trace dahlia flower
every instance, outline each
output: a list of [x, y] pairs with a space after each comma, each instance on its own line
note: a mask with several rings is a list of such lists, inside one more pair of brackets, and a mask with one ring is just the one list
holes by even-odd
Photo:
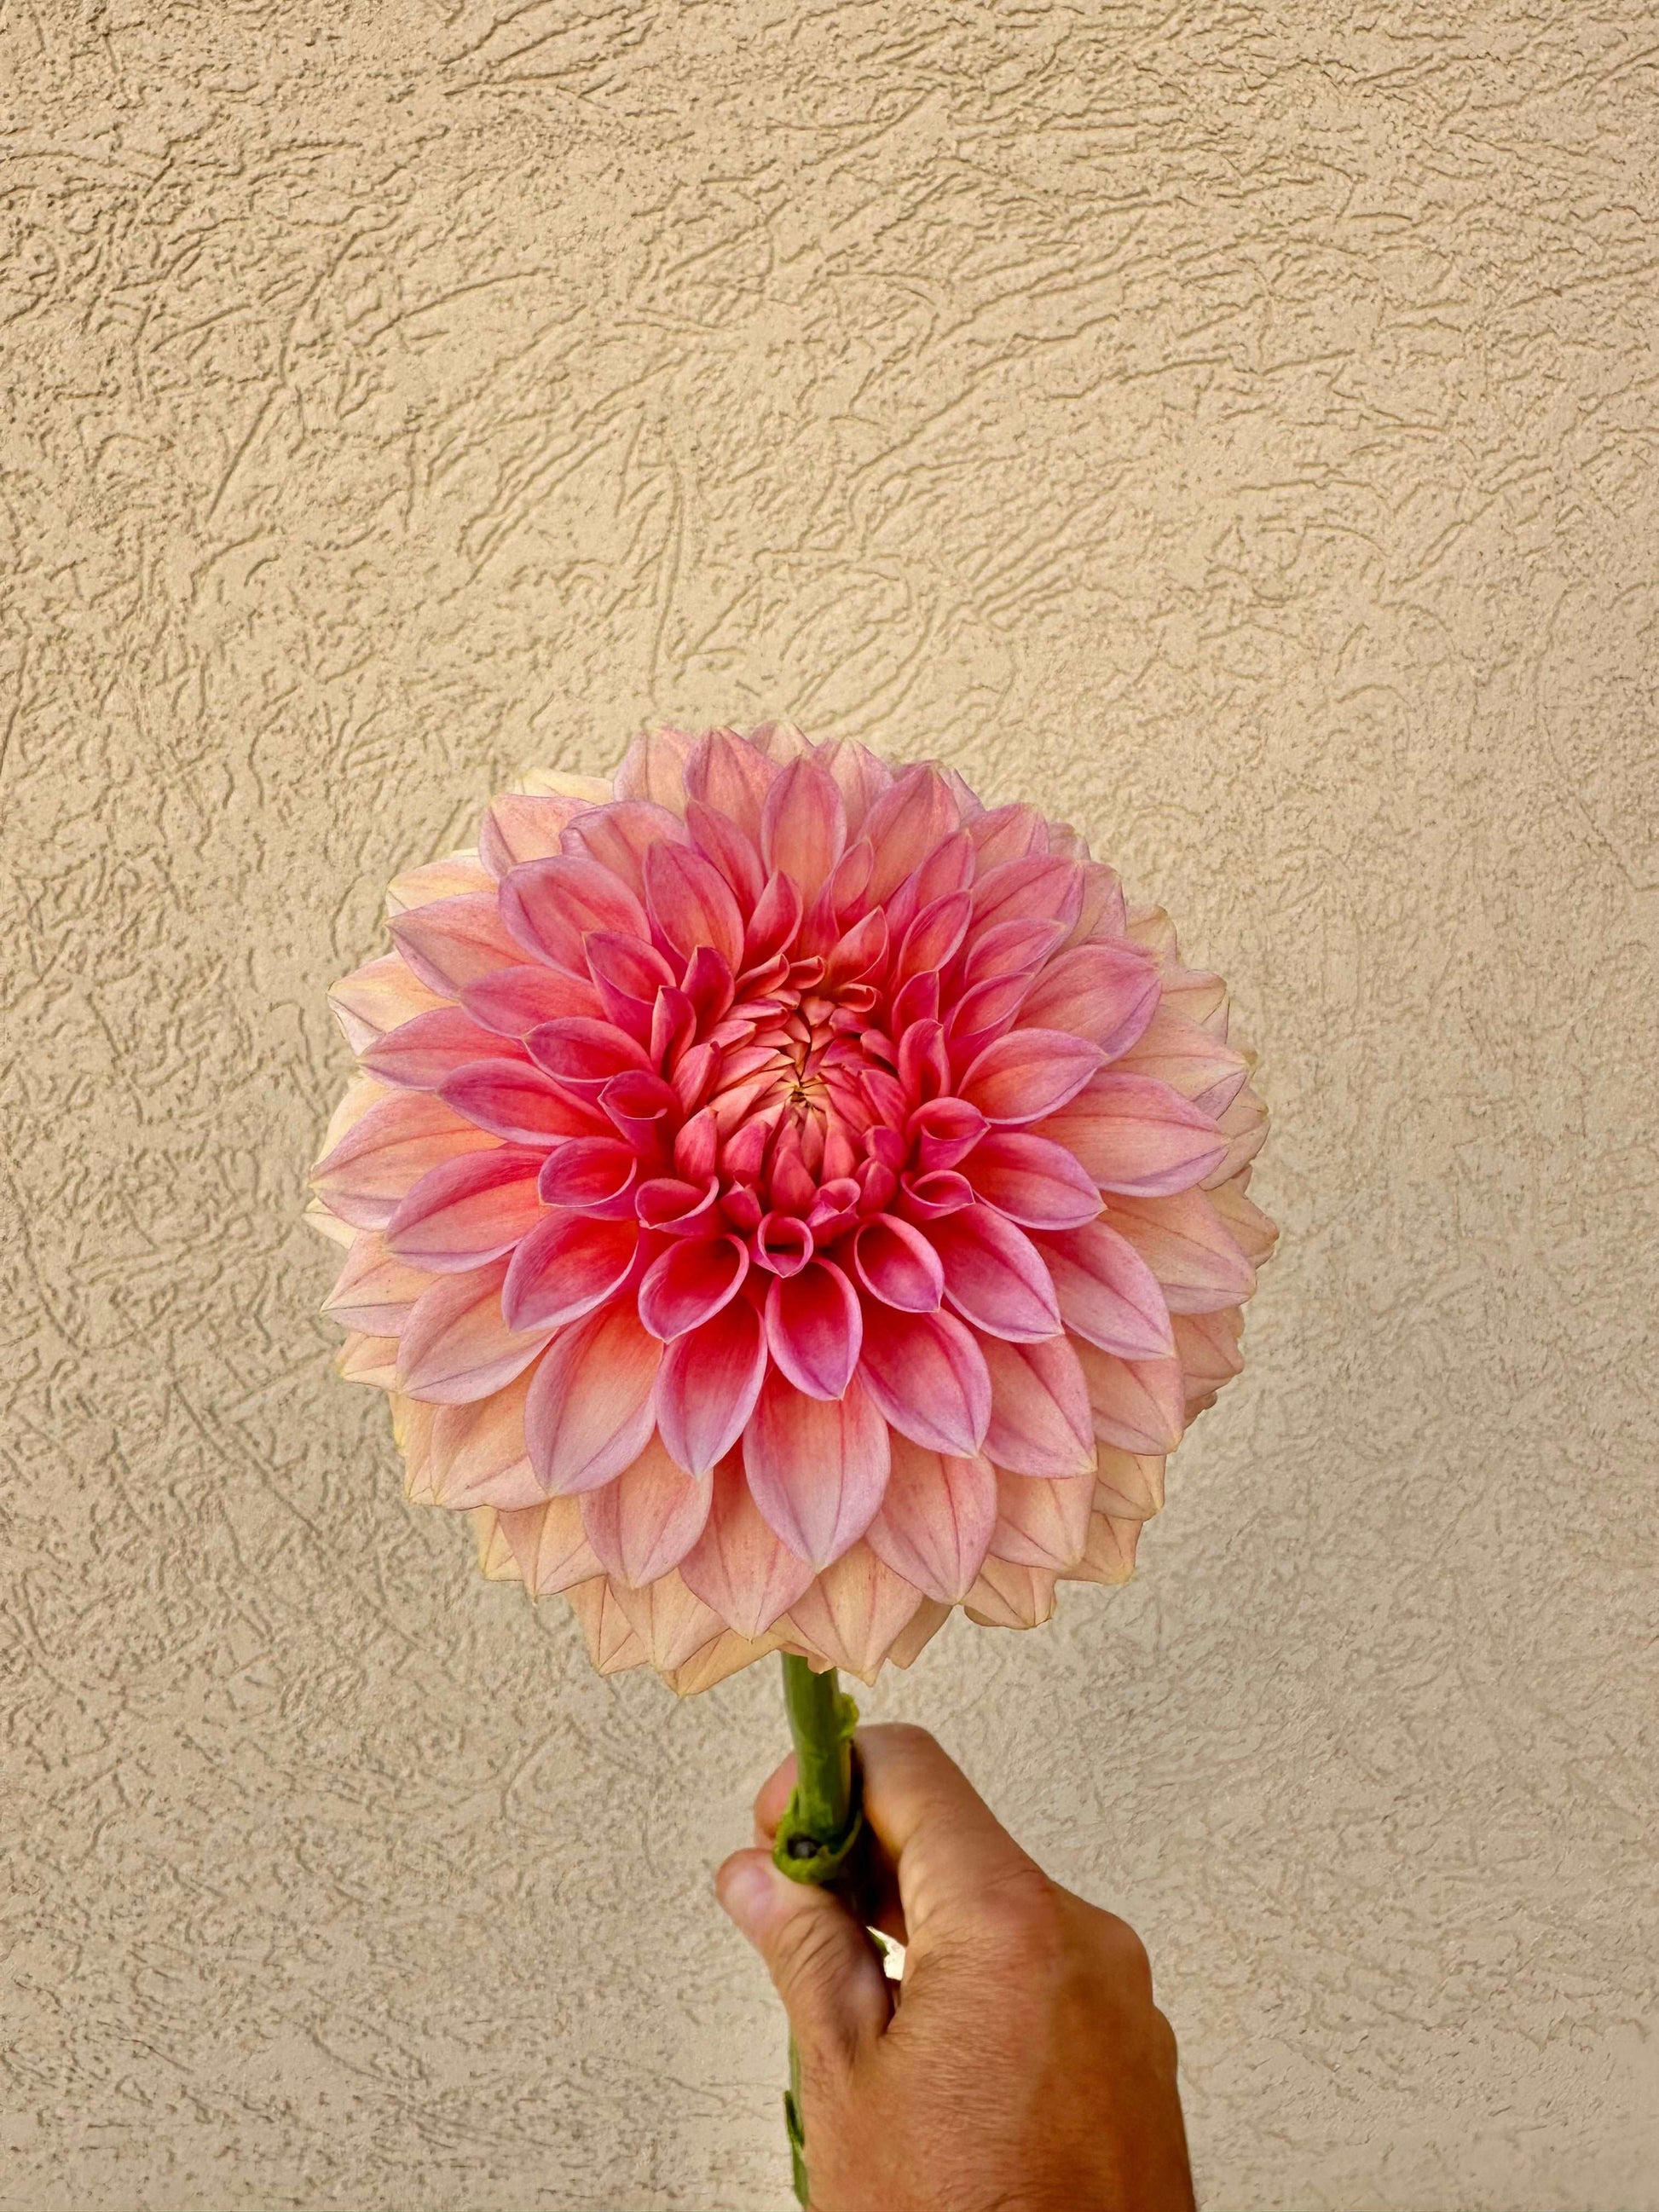
[[1182, 965], [1166, 915], [1126, 906], [1117, 873], [1030, 805], [984, 806], [957, 775], [777, 727], [641, 738], [611, 782], [544, 774], [492, 803], [472, 849], [398, 878], [388, 896], [392, 949], [339, 982], [331, 999], [359, 1062], [313, 1176], [316, 1224], [349, 1249], [325, 1310], [349, 1329], [340, 1371], [388, 1391], [411, 1497], [473, 1516], [483, 1572], [568, 1598], [600, 1669], [651, 1665], [684, 1694], [775, 1650], [872, 1680], [885, 1660], [908, 1665], [957, 1605], [981, 1626], [1030, 1626], [1050, 1616], [1058, 1581], [1123, 1582], [1163, 1495], [1166, 1455], [1240, 1364], [1241, 1310], [1276, 1231], [1246, 1193], [1267, 1121], [1218, 976]]

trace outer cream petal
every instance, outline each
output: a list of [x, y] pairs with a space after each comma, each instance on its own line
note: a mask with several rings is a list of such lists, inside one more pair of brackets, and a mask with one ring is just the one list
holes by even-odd
[[1088, 1546], [1080, 1562], [1065, 1570], [1061, 1578], [1115, 1585], [1127, 1582], [1134, 1573], [1136, 1548], [1142, 1524], [1139, 1521], [1117, 1518], [1098, 1511], [1091, 1518]]
[[884, 1563], [862, 1539], [819, 1573], [779, 1626], [786, 1637], [795, 1632], [811, 1650], [868, 1682], [874, 1682], [891, 1644], [923, 1602], [922, 1593]]
[[392, 1391], [396, 1388], [398, 1338], [369, 1336], [358, 1332], [349, 1332], [336, 1357], [335, 1367], [343, 1378]]
[[617, 1594], [607, 1577], [601, 1576], [579, 1583], [563, 1593], [579, 1622], [592, 1664], [603, 1675], [647, 1664], [647, 1647], [618, 1602]]
[[693, 1695], [711, 1686], [744, 1668], [779, 1650], [781, 1640], [774, 1631], [757, 1640], [748, 1639], [730, 1630], [726, 1629], [704, 1644], [687, 1661], [664, 1676], [669, 1686], [680, 1697]]
[[554, 769], [536, 769], [528, 772], [511, 789], [526, 796], [572, 798], [596, 805], [608, 804], [614, 793], [611, 779], [582, 775]]
[[495, 890], [495, 878], [483, 865], [475, 848], [469, 848], [401, 872], [390, 882], [386, 896], [386, 909], [388, 918], [446, 897]]
[[963, 1607], [969, 1618], [980, 1626], [1024, 1628], [1043, 1625], [1054, 1611], [1054, 1587], [1057, 1578], [1055, 1571], [988, 1558], [981, 1576]]
[[902, 1668], [909, 1667], [949, 1617], [954, 1607], [939, 1601], [924, 1598], [909, 1621], [894, 1639], [887, 1656], [892, 1665]]
[[610, 1580], [610, 1595], [632, 1625], [652, 1668], [665, 1674], [687, 1663], [698, 1651], [720, 1634], [726, 1626], [720, 1615], [690, 1590], [676, 1571], [672, 1570], [641, 1589], [632, 1589], [617, 1580]]

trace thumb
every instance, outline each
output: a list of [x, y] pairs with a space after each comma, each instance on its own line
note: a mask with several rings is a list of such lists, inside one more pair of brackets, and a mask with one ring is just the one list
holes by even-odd
[[815, 2070], [826, 2063], [845, 2069], [862, 2044], [885, 2030], [892, 2013], [888, 1983], [876, 1951], [862, 1927], [840, 1899], [823, 1887], [792, 1881], [777, 1869], [767, 1850], [752, 1849], [732, 1854], [714, 1876], [720, 1905], [760, 1954], [787, 2014], [805, 2065]]

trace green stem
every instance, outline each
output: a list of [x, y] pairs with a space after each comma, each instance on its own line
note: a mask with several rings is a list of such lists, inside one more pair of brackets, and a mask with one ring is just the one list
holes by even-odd
[[[850, 1738], [858, 1717], [856, 1705], [840, 1690], [835, 1668], [815, 1673], [804, 1659], [787, 1652], [782, 1656], [786, 1708], [797, 1759], [797, 1784], [777, 1828], [773, 1853], [775, 1862], [791, 1880], [826, 1884], [842, 1873], [863, 1830]], [[784, 2098], [794, 2191], [800, 2206], [808, 2206], [810, 2191], [801, 2114], [799, 2056], [792, 2033], [789, 2043], [789, 2086]]]

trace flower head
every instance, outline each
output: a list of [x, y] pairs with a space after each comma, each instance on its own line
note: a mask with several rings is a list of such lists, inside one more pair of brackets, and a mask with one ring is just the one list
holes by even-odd
[[349, 1249], [326, 1310], [349, 1329], [341, 1371], [389, 1390], [412, 1497], [474, 1513], [484, 1572], [568, 1595], [601, 1668], [652, 1664], [684, 1692], [781, 1647], [872, 1677], [885, 1658], [908, 1664], [957, 1603], [983, 1625], [1029, 1626], [1049, 1617], [1056, 1580], [1124, 1581], [1182, 1429], [1240, 1367], [1241, 1309], [1276, 1232], [1245, 1194], [1266, 1122], [1216, 976], [1182, 966], [1164, 914], [1126, 908], [1117, 874], [1029, 805], [985, 808], [955, 773], [771, 727], [640, 739], [614, 781], [538, 776], [489, 808], [477, 848], [398, 878], [388, 898], [393, 949], [337, 985], [331, 1000], [360, 1063], [313, 1176], [317, 1224]]

